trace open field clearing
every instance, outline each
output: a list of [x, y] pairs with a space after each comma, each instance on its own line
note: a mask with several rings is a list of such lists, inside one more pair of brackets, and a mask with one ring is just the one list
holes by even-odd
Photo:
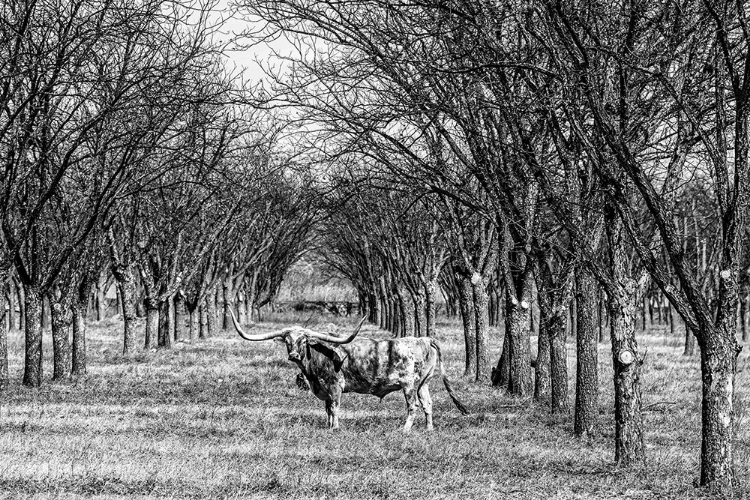
[[[449, 374], [472, 415], [461, 417], [438, 380], [432, 380], [436, 431], [427, 434], [421, 414], [410, 436], [399, 431], [405, 417], [403, 397], [397, 392], [379, 401], [376, 397], [352, 394], [342, 397], [341, 431], [327, 431], [323, 403], [295, 386], [296, 373], [283, 348], [271, 342], [248, 344], [227, 331], [216, 338], [191, 344], [178, 343], [175, 349], [120, 356], [120, 323], [106, 323], [90, 328], [90, 375], [72, 384], [46, 384], [40, 389], [25, 389], [14, 384], [2, 401], [0, 421], [0, 493], [6, 498], [276, 498], [692, 498], [706, 494], [692, 486], [697, 477], [700, 440], [700, 374], [697, 358], [682, 358], [681, 339], [655, 335], [640, 336], [648, 352], [643, 375], [647, 460], [646, 469], [620, 470], [613, 465], [613, 428], [610, 356], [607, 344], [600, 347], [600, 432], [596, 438], [582, 441], [572, 437], [572, 422], [551, 417], [546, 410], [530, 402], [515, 400], [489, 387], [472, 385], [461, 378], [463, 345], [458, 324], [438, 325]], [[748, 356], [743, 352], [739, 364], [736, 466], [745, 493], [750, 485], [750, 432], [748, 428]], [[22, 336], [11, 333], [11, 367], [14, 378], [20, 377]], [[492, 333], [493, 360], [499, 356], [498, 334]], [[574, 347], [569, 342], [570, 372], [574, 376]], [[362, 335], [385, 335], [367, 326]]]

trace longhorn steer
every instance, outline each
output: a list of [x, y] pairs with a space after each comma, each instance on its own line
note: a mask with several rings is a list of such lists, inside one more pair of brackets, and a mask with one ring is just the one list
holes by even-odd
[[273, 339], [286, 344], [289, 358], [300, 368], [315, 396], [325, 402], [329, 428], [335, 429], [339, 427], [337, 414], [342, 393], [351, 392], [375, 395], [381, 397], [398, 390], [403, 390], [407, 406], [407, 418], [403, 428], [406, 433], [412, 428], [418, 399], [426, 416], [426, 426], [428, 430], [433, 430], [432, 413], [432, 404], [428, 383], [438, 369], [449, 395], [461, 413], [466, 414], [467, 410], [454, 394], [444, 370], [440, 346], [434, 339], [410, 337], [386, 340], [356, 338], [364, 320], [360, 321], [354, 332], [346, 338], [331, 336], [300, 327], [292, 327], [264, 334], [250, 335], [243, 331], [232, 314], [233, 323], [240, 336], [247, 340], [256, 341]]

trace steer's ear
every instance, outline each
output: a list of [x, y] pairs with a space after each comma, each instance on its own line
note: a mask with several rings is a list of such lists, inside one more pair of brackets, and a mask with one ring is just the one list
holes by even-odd
[[322, 354], [328, 358], [331, 359], [334, 365], [334, 369], [338, 372], [341, 368], [345, 357], [345, 353], [340, 348], [321, 342], [314, 338], [308, 338], [308, 345], [314, 350]]
[[282, 335], [283, 336], [276, 337], [272, 340], [275, 342], [283, 344], [286, 344], [286, 337]]

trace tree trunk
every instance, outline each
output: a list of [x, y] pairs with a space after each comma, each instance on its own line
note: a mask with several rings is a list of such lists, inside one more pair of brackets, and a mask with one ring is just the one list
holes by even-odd
[[393, 332], [395, 337], [399, 337], [403, 336], [402, 323], [402, 313], [400, 307], [400, 303], [396, 297], [391, 297], [390, 301], [391, 305], [391, 310], [393, 314]]
[[497, 297], [494, 288], [488, 293], [489, 302], [488, 306], [489, 324], [492, 328], [497, 326], [496, 318], [497, 316], [497, 308], [498, 306], [497, 301]]
[[85, 375], [87, 371], [86, 360], [86, 346], [85, 315], [88, 301], [85, 296], [81, 301], [74, 301], [72, 307], [73, 329], [72, 356], [72, 374], [75, 376]]
[[[510, 329], [508, 325], [509, 317], [507, 313], [504, 317], [505, 322], [502, 349], [500, 358], [496, 367], [492, 372], [492, 376], [491, 380], [493, 387], [508, 389], [510, 377], [510, 346], [511, 342], [510, 337]], [[506, 306], [506, 312], [508, 311]]]
[[727, 314], [721, 324], [712, 331], [702, 331], [700, 351], [702, 376], [702, 435], [700, 484], [704, 486], [708, 485], [721, 494], [729, 494], [734, 486], [735, 474], [733, 467], [733, 440], [735, 428], [734, 393], [737, 359], [740, 349], [735, 336], [735, 327], [733, 319]]
[[135, 330], [136, 310], [136, 287], [133, 272], [131, 266], [121, 265], [117, 266], [113, 265], [112, 270], [113, 275], [117, 283], [117, 287], [121, 298], [123, 319], [123, 354], [127, 354], [135, 349], [135, 340], [136, 334]]
[[174, 297], [173, 301], [174, 317], [174, 340], [182, 340], [185, 336], [185, 298], [183, 294], [179, 292], [177, 292]]
[[425, 286], [426, 302], [425, 306], [426, 324], [426, 336], [431, 337], [435, 335], [436, 325], [436, 304], [438, 285], [436, 280], [429, 280]]
[[211, 290], [208, 294], [206, 300], [207, 327], [206, 338], [216, 335], [218, 332], [217, 303], [217, 290]]
[[402, 336], [415, 336], [415, 325], [413, 301], [411, 300], [407, 293], [400, 291], [398, 295], [402, 316]]
[[144, 300], [144, 305], [146, 309], [145, 346], [144, 344], [145, 349], [155, 349], [158, 345], [159, 319], [159, 305], [157, 299], [154, 297], [146, 297]]
[[159, 302], [158, 341], [158, 347], [168, 349], [172, 348], [172, 302], [171, 298], [167, 298]]
[[535, 367], [534, 399], [538, 401], [545, 401], [550, 397], [551, 387], [551, 367], [550, 336], [547, 330], [549, 322], [544, 311], [540, 307], [540, 315], [538, 337], [538, 346]]
[[605, 341], [604, 329], [605, 303], [604, 298], [602, 295], [601, 290], [599, 294], [598, 305], [598, 328], [599, 334], [598, 339], [601, 344]]
[[145, 308], [144, 301], [138, 299], [139, 295], [137, 294], [136, 293], [135, 306], [136, 318], [143, 318], [147, 316], [146, 310]]
[[464, 376], [474, 377], [477, 372], [476, 322], [472, 286], [469, 278], [459, 278], [460, 284], [460, 297], [459, 301], [464, 330], [465, 348], [465, 367]]
[[551, 402], [551, 409], [552, 413], [559, 413], [566, 414], [569, 412], [568, 389], [567, 354], [566, 333], [566, 317], [568, 308], [563, 302], [552, 307], [550, 313], [546, 319], [547, 323], [546, 329], [548, 333], [550, 341], [550, 364], [552, 397]]
[[742, 298], [739, 299], [740, 305], [740, 317], [739, 319], [741, 327], [741, 337], [743, 342], [747, 342], [748, 338], [747, 319], [747, 309], [748, 299], [750, 296], [750, 294], [747, 294], [744, 299]]
[[598, 417], [598, 340], [595, 328], [596, 316], [596, 282], [592, 274], [585, 267], [581, 266], [576, 269], [576, 284], [577, 362], [575, 415], [574, 422], [574, 433], [579, 436], [588, 435], [594, 432]]
[[122, 315], [123, 313], [123, 303], [121, 291], [120, 287], [115, 286], [116, 304], [116, 314]]
[[520, 397], [526, 397], [531, 395], [533, 390], [531, 376], [530, 342], [529, 333], [529, 304], [525, 299], [517, 304], [507, 303], [506, 324], [509, 331], [510, 346], [509, 357], [509, 364], [510, 370], [509, 374], [508, 387], [510, 394]]
[[426, 320], [425, 307], [426, 299], [423, 291], [420, 290], [411, 294], [414, 306], [415, 330], [415, 336], [420, 337], [426, 336]]
[[[0, 391], [5, 390], [9, 385], [8, 347], [7, 340], [8, 331], [5, 327], [5, 321], [0, 322]], [[5, 311], [5, 295], [0, 293], [0, 311]], [[4, 271], [0, 276], [0, 283], [7, 281], [7, 275]], [[12, 296], [13, 292], [11, 287], [11, 291], [10, 295]]]
[[193, 307], [192, 309], [188, 308], [188, 330], [189, 340], [191, 343], [198, 338], [199, 334], [198, 328], [199, 330], [200, 319], [199, 315], [200, 315], [199, 307]]
[[[208, 318], [205, 305], [200, 305], [198, 308], [199, 328], [198, 339], [204, 339], [208, 337]], [[206, 304], [206, 301], [203, 302]]]
[[387, 298], [385, 279], [382, 275], [378, 281], [377, 290], [377, 300], [380, 312], [377, 325], [382, 329], [388, 330], [388, 324], [391, 320], [390, 308], [390, 304]]
[[489, 334], [488, 299], [486, 283], [478, 273], [474, 273], [471, 280], [474, 302], [474, 307], [476, 323], [475, 332], [476, 336], [477, 364], [475, 381], [479, 382], [486, 382], [490, 380], [491, 374], [491, 363], [489, 349]]
[[235, 312], [235, 302], [236, 294], [234, 286], [230, 279], [225, 279], [222, 284], [223, 308], [222, 329], [227, 330], [232, 327], [232, 323], [230, 314], [230, 310]]
[[255, 321], [255, 313], [254, 315], [256, 297], [257, 291], [257, 282], [259, 271], [260, 270], [256, 268], [253, 273], [249, 282], [247, 285], [246, 295], [246, 299], [248, 312], [248, 323], [251, 324]]
[[7, 296], [8, 310], [8, 331], [16, 329], [15, 324], [15, 292], [14, 287], [12, 283], [8, 282], [8, 292]]
[[18, 299], [19, 313], [19, 331], [25, 331], [26, 320], [25, 315], [26, 315], [25, 298], [25, 291], [23, 285], [19, 282], [15, 282], [14, 285], [17, 295]]
[[51, 308], [51, 325], [53, 345], [53, 381], [60, 381], [68, 379], [71, 373], [69, 332], [68, 328], [70, 324], [69, 312], [63, 302], [50, 299]]
[[106, 286], [106, 276], [103, 272], [99, 279], [96, 283], [96, 321], [103, 321], [106, 317], [106, 300], [105, 296], [106, 292], [105, 288]]
[[49, 324], [48, 317], [49, 312], [48, 311], [49, 307], [46, 299], [43, 295], [40, 300], [41, 307], [41, 311], [40, 326], [42, 330], [45, 330]]
[[248, 319], [248, 313], [246, 297], [246, 293], [244, 291], [240, 291], [237, 297], [238, 320], [241, 325], [245, 325], [251, 323]]
[[380, 325], [382, 317], [381, 316], [381, 305], [378, 299], [377, 289], [376, 289], [373, 284], [373, 288], [370, 293], [370, 315], [369, 322], [375, 325]]
[[30, 387], [37, 387], [41, 386], [43, 374], [42, 355], [42, 330], [41, 326], [42, 308], [42, 297], [38, 288], [30, 285], [24, 287], [25, 303], [25, 359], [23, 385]]
[[633, 279], [618, 278], [620, 285], [624, 287], [619, 294], [612, 294], [609, 304], [610, 324], [614, 375], [615, 413], [615, 462], [625, 465], [645, 463], [645, 455], [640, 378], [643, 357], [639, 354], [636, 340], [637, 284]]

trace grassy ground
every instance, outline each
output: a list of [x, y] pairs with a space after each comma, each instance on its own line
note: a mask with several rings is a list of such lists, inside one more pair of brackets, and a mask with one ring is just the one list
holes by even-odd
[[[180, 343], [171, 351], [142, 352], [126, 358], [120, 355], [119, 323], [90, 327], [90, 376], [73, 384], [46, 384], [40, 391], [14, 387], [0, 402], [0, 498], [73, 498], [81, 496], [112, 498], [692, 498], [705, 494], [692, 486], [697, 477], [700, 442], [700, 381], [698, 360], [681, 357], [681, 340], [652, 334], [641, 339], [648, 352], [643, 379], [648, 466], [626, 471], [613, 466], [613, 428], [610, 360], [606, 344], [600, 348], [601, 419], [598, 437], [581, 441], [572, 437], [571, 418], [552, 418], [543, 407], [512, 399], [495, 390], [462, 381], [462, 346], [457, 325], [441, 324], [439, 335], [452, 379], [472, 414], [461, 417], [438, 382], [432, 382], [436, 432], [426, 433], [422, 416], [411, 435], [403, 436], [404, 404], [400, 392], [383, 399], [350, 393], [343, 397], [342, 431], [327, 431], [323, 403], [295, 386], [295, 370], [280, 346], [271, 342], [249, 344], [228, 333], [204, 342]], [[745, 493], [750, 485], [750, 449], [748, 425], [748, 356], [742, 353], [737, 383], [739, 393], [736, 465]], [[16, 333], [11, 335], [13, 377], [20, 379], [22, 338]], [[499, 344], [494, 341], [493, 360], [499, 355]], [[570, 372], [573, 376], [574, 357], [571, 344]], [[381, 336], [369, 328], [363, 335]]]

